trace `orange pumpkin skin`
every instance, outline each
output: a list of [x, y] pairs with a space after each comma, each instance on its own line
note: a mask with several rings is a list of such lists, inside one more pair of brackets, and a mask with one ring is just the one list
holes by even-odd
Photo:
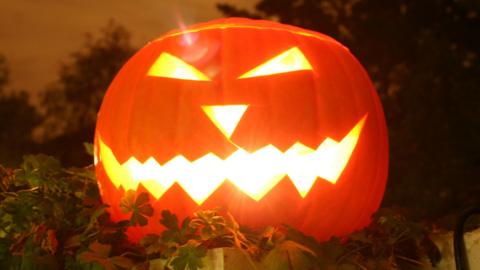
[[[240, 224], [255, 227], [286, 223], [319, 240], [325, 240], [333, 236], [342, 236], [367, 225], [380, 204], [386, 184], [388, 161], [388, 147], [386, 127], [382, 108], [375, 90], [364, 69], [345, 47], [330, 37], [314, 32], [274, 22], [229, 18], [192, 26], [185, 30], [173, 31], [145, 46], [124, 65], [108, 89], [98, 115], [95, 139], [96, 173], [103, 201], [110, 206], [111, 217], [115, 220], [129, 219], [129, 215], [121, 212], [119, 203], [126, 189], [135, 189], [136, 193], [149, 192], [152, 205], [155, 210], [147, 226], [130, 228], [127, 233], [132, 242], [149, 233], [160, 233], [163, 229], [159, 222], [161, 210], [168, 209], [182, 219], [201, 209], [223, 208], [231, 213]], [[243, 184], [224, 179], [200, 201], [193, 198], [194, 192], [173, 178], [162, 193], [139, 178], [135, 185], [118, 183], [127, 180], [111, 179], [115, 176], [106, 164], [105, 146], [122, 166], [133, 160], [139, 165], [154, 160], [162, 166], [181, 156], [192, 163], [210, 154], [222, 162], [241, 149], [251, 154], [270, 145], [283, 154], [298, 142], [312, 149], [317, 149], [326, 141], [340, 142], [361, 122], [362, 126], [353, 149], [335, 181], [329, 181], [317, 176], [310, 189], [301, 193], [289, 174], [282, 174], [271, 187], [256, 197], [238, 188]], [[203, 106], [239, 105], [248, 105], [230, 136], [225, 135], [206, 113]], [[257, 72], [257, 76], [241, 76], [295, 47], [297, 60], [303, 57], [308, 61], [309, 68], [300, 68], [295, 61], [284, 61], [291, 70]], [[163, 52], [180, 60], [201, 73], [203, 77], [194, 77], [153, 70], [152, 66], [158, 63]], [[254, 167], [250, 164], [240, 168], [253, 178], [271, 168]], [[195, 173], [186, 177], [198, 184], [210, 179], [196, 179]], [[206, 175], [215, 174], [215, 167], [206, 169]], [[121, 169], [117, 175], [125, 175], [126, 170]]]

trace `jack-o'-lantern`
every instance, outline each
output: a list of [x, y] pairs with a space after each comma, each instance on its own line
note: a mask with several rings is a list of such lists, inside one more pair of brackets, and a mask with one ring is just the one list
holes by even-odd
[[315, 32], [273, 22], [232, 18], [218, 20], [169, 33], [145, 46], [127, 62], [110, 85], [99, 111], [95, 139], [95, 150], [97, 177], [103, 200], [109, 205], [112, 218], [116, 220], [129, 218], [119, 209], [119, 203], [126, 191], [148, 192], [155, 212], [147, 226], [131, 228], [128, 232], [131, 240], [136, 241], [147, 233], [160, 232], [162, 228], [158, 221], [161, 210], [166, 209], [183, 218], [201, 209], [222, 208], [230, 212], [241, 224], [255, 227], [286, 223], [322, 241], [336, 234], [340, 236], [367, 225], [383, 196], [387, 172], [388, 148], [385, 122], [381, 105], [367, 74], [348, 49], [330, 37]]

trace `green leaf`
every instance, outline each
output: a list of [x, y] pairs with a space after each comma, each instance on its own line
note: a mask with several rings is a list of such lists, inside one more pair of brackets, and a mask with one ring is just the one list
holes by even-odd
[[150, 255], [164, 251], [166, 248], [164, 244], [163, 244], [159, 235], [155, 234], [148, 234], [140, 240], [140, 244], [145, 248], [146, 255]]
[[168, 261], [167, 263], [166, 259], [161, 258], [157, 258], [149, 261], [149, 270], [164, 270], [169, 269], [171, 268], [167, 268]]
[[147, 217], [153, 216], [153, 207], [148, 203], [149, 199], [148, 193], [144, 192], [140, 193], [136, 199], [135, 196], [135, 191], [129, 190], [125, 194], [120, 203], [120, 207], [123, 213], [127, 213], [132, 212], [130, 220], [130, 225], [137, 225], [144, 226], [148, 224], [148, 220]]
[[182, 246], [178, 249], [178, 256], [173, 259], [171, 263], [174, 270], [186, 270], [184, 269], [192, 270], [196, 270], [200, 268], [204, 265], [201, 259], [206, 256], [207, 250], [203, 247], [196, 245], [192, 243], [187, 243], [186, 245]]
[[132, 260], [128, 258], [121, 256], [114, 256], [108, 259], [112, 264], [113, 264], [122, 268], [129, 269], [131, 269], [132, 266], [134, 266], [134, 264]]
[[[103, 244], [102, 244], [98, 242], [94, 242], [89, 246], [89, 250], [96, 256], [93, 257], [97, 257], [106, 258], [109, 256], [111, 249], [111, 245]], [[93, 254], [88, 254], [91, 255]], [[88, 255], [87, 256], [88, 258]]]
[[82, 239], [81, 235], [74, 235], [66, 239], [64, 245], [64, 249], [74, 249], [80, 247], [82, 243], [81, 241]]
[[42, 173], [43, 172], [48, 172], [57, 171], [61, 169], [61, 167], [60, 162], [56, 159], [54, 157], [42, 154], [38, 154], [36, 155], [25, 155], [23, 158], [23, 163], [22, 167], [25, 169], [35, 170]]
[[218, 215], [216, 210], [204, 210], [202, 211], [198, 211], [194, 214], [195, 218], [191, 222], [191, 226], [196, 229], [199, 230], [201, 238], [205, 240], [219, 237], [225, 235], [226, 223], [224, 216]]
[[179, 226], [179, 222], [177, 217], [168, 210], [161, 211], [161, 216], [160, 223], [167, 228], [162, 232], [161, 237], [163, 242], [168, 245], [181, 245], [185, 244], [189, 240], [199, 239], [198, 238], [196, 231], [191, 225], [191, 221], [188, 217], [184, 219], [180, 227]]
[[130, 269], [134, 264], [132, 260], [128, 258], [121, 256], [115, 256], [109, 257], [112, 249], [111, 245], [102, 244], [98, 242], [94, 242], [89, 246], [89, 250], [79, 254], [77, 257], [81, 262], [88, 263], [97, 263], [101, 265], [104, 269], [111, 270], [120, 269], [118, 267]]
[[174, 230], [178, 230], [178, 220], [177, 216], [173, 214], [169, 211], [168, 210], [164, 210], [161, 212], [161, 216], [160, 223], [167, 229]]
[[17, 179], [25, 182], [34, 187], [38, 186], [44, 183], [47, 179], [49, 175], [60, 172], [61, 168], [60, 162], [54, 158], [50, 156], [42, 154], [36, 155], [25, 155], [23, 158], [23, 162], [21, 166], [22, 170], [17, 171]]
[[94, 147], [92, 143], [85, 142], [83, 143], [86, 153], [89, 154], [90, 156], [94, 156]]

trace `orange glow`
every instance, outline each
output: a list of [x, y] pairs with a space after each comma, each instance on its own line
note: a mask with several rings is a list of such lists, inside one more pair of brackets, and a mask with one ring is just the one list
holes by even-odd
[[269, 75], [281, 73], [284, 73], [302, 70], [312, 70], [312, 67], [308, 61], [298, 47], [293, 47], [262, 64], [247, 72], [239, 77], [239, 79], [256, 77]]
[[157, 59], [154, 63], [150, 68], [148, 72], [148, 76], [160, 77], [178, 79], [186, 80], [203, 81], [210, 81], [210, 79], [200, 71], [191, 65], [180, 59], [168, 53], [163, 52]]
[[225, 137], [229, 138], [234, 131], [238, 124], [238, 123], [245, 112], [248, 106], [249, 105], [225, 105], [221, 106], [202, 106], [202, 108], [207, 115], [219, 130], [223, 133]]
[[116, 187], [122, 186], [127, 190], [135, 190], [141, 182], [157, 200], [176, 182], [182, 187], [197, 204], [201, 204], [225, 181], [229, 181], [250, 197], [257, 201], [264, 197], [284, 176], [288, 175], [302, 197], [305, 197], [318, 177], [335, 184], [350, 159], [352, 153], [356, 146], [367, 116], [365, 115], [349, 132], [339, 143], [329, 137], [316, 149], [312, 149], [298, 142], [293, 145], [284, 153], [271, 144], [251, 153], [241, 148], [238, 149], [224, 160], [211, 153], [191, 162], [180, 154], [161, 166], [152, 156], [142, 164], [133, 156], [123, 164], [119, 164], [111, 149], [105, 144], [99, 135], [99, 144], [100, 158], [108, 176]]

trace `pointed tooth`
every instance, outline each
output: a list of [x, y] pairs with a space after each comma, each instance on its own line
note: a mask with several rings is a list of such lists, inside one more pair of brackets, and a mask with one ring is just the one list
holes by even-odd
[[99, 137], [98, 141], [99, 143], [100, 160], [103, 164], [103, 166], [107, 175], [112, 182], [115, 187], [118, 188], [125, 182], [130, 182], [134, 181], [131, 176], [128, 170], [124, 166], [119, 164], [111, 149], [104, 143], [100, 136]]
[[183, 173], [177, 180], [182, 187], [196, 203], [200, 205], [217, 189], [224, 180], [224, 175], [221, 169], [222, 160], [215, 155], [211, 154], [208, 154], [190, 164], [190, 168]]
[[305, 197], [311, 188], [315, 181], [317, 177], [315, 170], [316, 163], [312, 159], [315, 153], [314, 150], [300, 143], [296, 143], [290, 148], [289, 148], [285, 154], [286, 166], [286, 170], [289, 177], [298, 191], [302, 197]]
[[283, 164], [282, 154], [278, 149], [270, 145], [269, 145], [251, 154], [250, 154], [244, 150], [238, 150], [235, 154], [228, 158], [226, 167], [227, 177], [232, 183], [245, 193], [255, 200], [259, 200], [267, 193], [282, 179], [285, 174], [282, 170]]
[[320, 177], [332, 183], [335, 182], [339, 175], [338, 170], [339, 172], [338, 165], [334, 163], [337, 162], [337, 158], [338, 144], [337, 142], [329, 138], [327, 138], [319, 147], [315, 154], [314, 160], [317, 165], [318, 163], [316, 170], [316, 174]]
[[161, 181], [157, 180], [158, 179], [155, 179], [151, 180], [146, 180], [141, 182], [143, 186], [147, 189], [154, 198], [158, 200], [170, 187], [171, 185], [167, 187], [161, 184]]
[[181, 155], [179, 155], [163, 165], [163, 174], [165, 177], [166, 181], [172, 181], [172, 183], [179, 180], [179, 179], [183, 177], [190, 168], [191, 166], [191, 162]]
[[316, 159], [319, 165], [317, 173], [319, 176], [334, 184], [338, 179], [348, 163], [354, 150], [355, 149], [364, 124], [367, 116], [366, 114], [349, 132], [339, 143], [329, 138], [326, 139], [319, 147], [316, 154]]
[[137, 159], [132, 157], [133, 158], [128, 159], [123, 165], [124, 168], [126, 168], [127, 173], [120, 178], [122, 178], [121, 183], [125, 190], [136, 190], [137, 188], [139, 183], [139, 179], [142, 179], [143, 173], [143, 165]]

